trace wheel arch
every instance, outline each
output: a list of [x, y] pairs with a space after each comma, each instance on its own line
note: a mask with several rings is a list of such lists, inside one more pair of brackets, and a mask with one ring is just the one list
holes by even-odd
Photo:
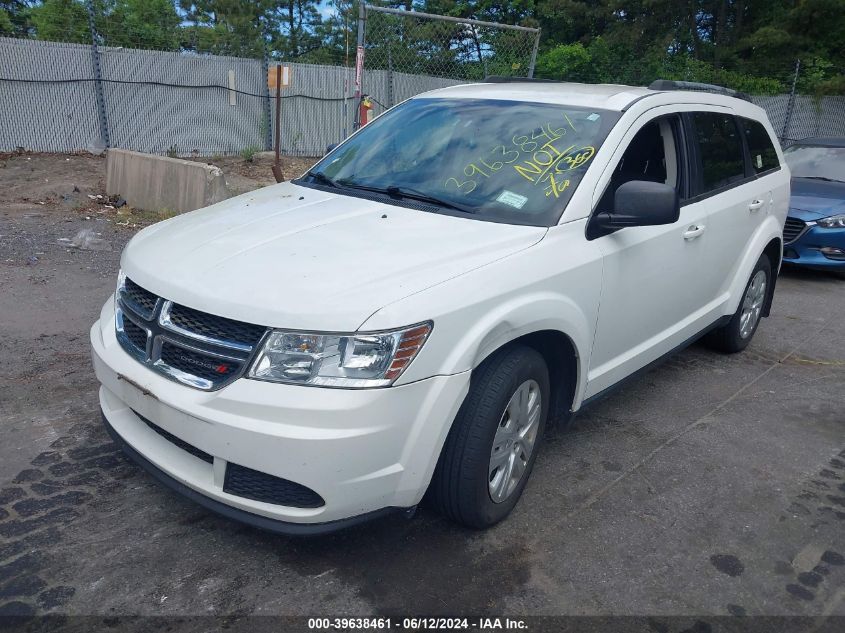
[[751, 272], [756, 265], [761, 255], [766, 254], [772, 265], [772, 281], [769, 285], [769, 293], [761, 315], [768, 316], [773, 297], [775, 283], [782, 256], [782, 227], [775, 218], [770, 216], [761, 225], [749, 241], [740, 261], [728, 286], [730, 297], [724, 314], [732, 314], [736, 312], [742, 299], [745, 287], [750, 277]]
[[767, 295], [762, 311], [762, 317], [769, 317], [773, 300], [775, 288], [782, 262], [783, 248], [782, 240], [779, 238], [772, 238], [764, 248], [763, 252], [768, 258], [772, 266], [772, 274]]
[[579, 356], [574, 341], [566, 334], [558, 330], [540, 330], [517, 338], [510, 344], [521, 344], [532, 348], [543, 357], [549, 371], [550, 387], [549, 422], [553, 423], [564, 424], [568, 421], [574, 407], [579, 379]]
[[487, 358], [501, 349], [517, 345], [522, 345], [532, 348], [542, 356], [549, 372], [550, 386], [549, 423], [565, 423], [572, 414], [581, 382], [580, 356], [574, 340], [563, 331], [555, 329], [539, 329], [515, 337], [495, 348], [488, 351], [483, 358], [479, 358], [473, 369], [475, 372]]

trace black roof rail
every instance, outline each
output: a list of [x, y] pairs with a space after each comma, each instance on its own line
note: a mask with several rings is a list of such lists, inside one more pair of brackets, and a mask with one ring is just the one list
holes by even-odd
[[658, 79], [651, 83], [648, 88], [654, 90], [677, 90], [694, 91], [715, 93], [737, 98], [752, 102], [751, 98], [748, 94], [717, 85], [698, 82], [668, 80]]
[[549, 79], [545, 79], [522, 77], [518, 77], [494, 75], [484, 77], [483, 83], [520, 83], [524, 82], [539, 83], [566, 83], [561, 81]]

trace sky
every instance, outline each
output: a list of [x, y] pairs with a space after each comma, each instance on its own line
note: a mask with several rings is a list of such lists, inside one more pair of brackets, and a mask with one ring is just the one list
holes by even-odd
[[321, 15], [324, 19], [332, 15], [335, 11], [334, 7], [330, 6], [326, 0], [320, 0], [318, 9]]

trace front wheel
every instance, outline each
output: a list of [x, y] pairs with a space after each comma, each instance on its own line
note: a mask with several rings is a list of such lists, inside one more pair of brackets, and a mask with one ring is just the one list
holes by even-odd
[[743, 350], [747, 347], [754, 335], [759, 324], [771, 284], [772, 270], [770, 262], [767, 256], [763, 254], [758, 261], [752, 273], [737, 311], [726, 325], [712, 331], [704, 339], [706, 344], [713, 348], [726, 353], [735, 353]]
[[446, 516], [468, 527], [485, 528], [493, 525], [507, 516], [516, 504], [528, 480], [542, 439], [548, 413], [549, 393], [549, 377], [545, 362], [537, 351], [523, 346], [514, 346], [496, 352], [474, 372], [469, 392], [453, 424], [438, 462], [429, 492], [434, 505]]

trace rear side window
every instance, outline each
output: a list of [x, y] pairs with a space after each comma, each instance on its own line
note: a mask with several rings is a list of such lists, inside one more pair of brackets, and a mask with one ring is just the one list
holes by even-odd
[[695, 112], [693, 116], [695, 135], [700, 151], [702, 184], [701, 194], [720, 189], [745, 178], [745, 164], [742, 140], [733, 116], [709, 112]]
[[740, 118], [740, 123], [746, 139], [750, 155], [752, 167], [756, 175], [779, 167], [779, 159], [772, 140], [764, 126], [759, 122], [748, 119]]

